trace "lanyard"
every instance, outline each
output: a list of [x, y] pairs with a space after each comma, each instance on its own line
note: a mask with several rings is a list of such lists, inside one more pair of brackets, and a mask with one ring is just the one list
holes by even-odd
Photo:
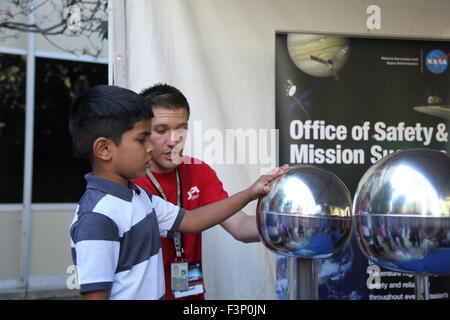
[[[176, 252], [176, 256], [183, 261], [185, 261], [184, 249], [183, 247], [181, 233], [179, 232], [175, 232], [173, 238]], [[168, 201], [166, 196], [162, 188], [155, 177], [151, 172], [147, 168], [146, 173], [152, 184], [162, 199]], [[182, 208], [183, 203], [182, 198], [181, 181], [178, 168], [176, 168], [177, 193], [177, 205]]]

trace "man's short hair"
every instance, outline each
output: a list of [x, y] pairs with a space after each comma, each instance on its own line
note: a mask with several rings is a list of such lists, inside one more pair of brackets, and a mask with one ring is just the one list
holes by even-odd
[[185, 96], [176, 88], [170, 85], [158, 83], [154, 85], [141, 91], [139, 94], [145, 98], [152, 108], [157, 107], [162, 107], [173, 110], [180, 109], [186, 109], [188, 117], [189, 118], [190, 113], [190, 109], [189, 104]]
[[127, 89], [115, 86], [100, 85], [89, 89], [77, 98], [74, 102], [71, 109], [69, 119], [69, 129], [74, 143], [77, 156], [90, 158], [92, 154], [92, 147], [93, 143], [97, 138], [102, 137], [111, 139], [116, 145], [120, 144], [123, 133], [133, 128], [134, 124], [140, 121], [148, 120], [153, 117], [153, 113], [151, 109], [144, 99], [136, 93]]

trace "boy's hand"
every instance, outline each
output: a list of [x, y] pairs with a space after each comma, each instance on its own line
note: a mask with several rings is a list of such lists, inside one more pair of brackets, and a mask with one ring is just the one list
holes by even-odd
[[288, 171], [289, 167], [287, 164], [283, 166], [275, 169], [262, 176], [247, 189], [220, 201], [192, 210], [186, 210], [184, 216], [177, 230], [184, 233], [197, 233], [207, 229], [217, 224], [222, 222], [240, 210], [251, 201], [254, 200], [270, 191], [268, 184], [275, 179], [281, 176]]
[[289, 165], [286, 164], [282, 166], [274, 169], [263, 175], [254, 183], [246, 190], [250, 196], [251, 200], [255, 200], [261, 196], [267, 194], [270, 190], [268, 184], [277, 178], [285, 174], [289, 169]]

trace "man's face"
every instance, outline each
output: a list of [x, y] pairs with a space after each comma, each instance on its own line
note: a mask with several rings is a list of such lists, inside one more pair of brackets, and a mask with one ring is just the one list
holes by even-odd
[[135, 179], [145, 177], [145, 170], [150, 167], [152, 150], [153, 148], [150, 137], [151, 133], [151, 126], [152, 120], [148, 120], [137, 122], [132, 129], [127, 131], [122, 134], [120, 145], [115, 145], [113, 152], [113, 164], [115, 173], [121, 177], [128, 179]]
[[151, 170], [155, 172], [163, 173], [173, 171], [181, 161], [182, 150], [186, 137], [188, 126], [188, 117], [187, 110], [183, 108], [175, 109], [169, 109], [162, 107], [153, 107], [154, 118], [152, 120], [152, 124], [151, 141], [153, 145]]

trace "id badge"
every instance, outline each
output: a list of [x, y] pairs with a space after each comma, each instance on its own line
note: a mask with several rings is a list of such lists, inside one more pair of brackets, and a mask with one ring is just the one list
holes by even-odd
[[188, 283], [189, 289], [182, 291], [175, 291], [173, 292], [175, 299], [188, 297], [189, 296], [197, 295], [201, 294], [205, 292], [203, 277], [201, 266], [201, 262], [191, 262], [188, 266]]
[[189, 289], [188, 276], [188, 263], [171, 263], [171, 287], [172, 291], [184, 291]]

